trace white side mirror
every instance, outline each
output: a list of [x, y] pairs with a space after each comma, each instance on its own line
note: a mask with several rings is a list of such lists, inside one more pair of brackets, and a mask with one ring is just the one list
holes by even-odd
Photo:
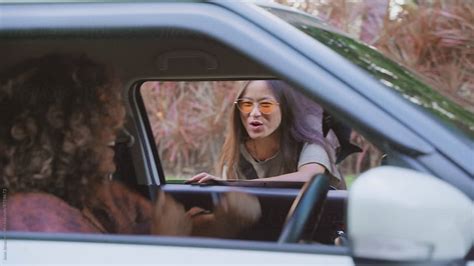
[[406, 169], [388, 166], [382, 166], [368, 171], [357, 178], [349, 191], [348, 210], [348, 235], [355, 257], [386, 260], [408, 261], [433, 260], [438, 261], [462, 259], [470, 249], [474, 240], [474, 204], [467, 196], [449, 184], [439, 179], [429, 175]]

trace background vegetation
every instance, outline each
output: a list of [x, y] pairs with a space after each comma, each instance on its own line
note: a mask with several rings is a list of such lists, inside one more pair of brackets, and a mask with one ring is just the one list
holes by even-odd
[[276, 0], [276, 2], [300, 9], [321, 19], [355, 38], [375, 47], [385, 55], [425, 76], [425, 81], [444, 94], [474, 113], [474, 2], [470, 0], [327, 0]]
[[209, 81], [205, 82], [147, 82], [142, 85], [141, 92], [145, 104], [159, 154], [162, 161], [167, 179], [179, 179], [188, 177], [203, 171], [214, 173], [214, 168], [219, 156], [224, 140], [230, 109], [238, 91], [242, 85], [240, 81]]
[[[353, 37], [373, 46], [392, 59], [421, 74], [427, 82], [442, 93], [474, 113], [474, 4], [472, 0], [304, 0], [297, 1], [286, 0], [275, 1], [307, 12], [346, 32]], [[227, 126], [228, 110], [241, 84], [237, 82], [200, 82], [196, 83], [176, 82], [147, 82], [142, 90], [161, 158], [167, 163], [164, 167], [168, 176], [177, 177], [185, 177], [201, 171], [212, 171], [217, 160]], [[362, 148], [363, 152], [350, 157], [341, 164], [342, 171], [351, 179], [360, 172], [379, 163], [381, 154], [378, 150], [354, 132], [351, 140]]]

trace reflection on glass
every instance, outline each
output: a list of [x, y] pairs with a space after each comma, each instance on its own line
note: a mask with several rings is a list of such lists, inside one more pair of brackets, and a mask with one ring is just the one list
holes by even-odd
[[474, 114], [465, 109], [436, 91], [424, 83], [420, 81], [420, 78], [400, 65], [392, 61], [373, 48], [344, 35], [335, 32], [316, 19], [302, 14], [297, 14], [282, 10], [267, 8], [266, 9], [330, 48], [366, 71], [372, 76], [388, 87], [396, 91], [404, 98], [430, 112], [450, 125], [454, 125], [469, 135], [474, 136]]

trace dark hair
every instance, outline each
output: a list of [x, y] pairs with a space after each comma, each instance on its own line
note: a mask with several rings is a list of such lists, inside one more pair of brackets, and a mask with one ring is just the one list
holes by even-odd
[[114, 170], [113, 162], [110, 158], [110, 149], [107, 145], [123, 122], [124, 112], [116, 82], [105, 67], [83, 56], [47, 55], [42, 57], [27, 60], [0, 73], [0, 187], [6, 187], [12, 192], [44, 192], [54, 194], [74, 206], [81, 207], [108, 173]]
[[[308, 99], [298, 92], [285, 82], [280, 80], [265, 80], [267, 84], [272, 91], [279, 104], [282, 114], [282, 118], [281, 123], [278, 129], [280, 132], [280, 150], [285, 164], [283, 167], [285, 173], [295, 172], [297, 169], [297, 165], [302, 147], [304, 143], [315, 143], [320, 145], [327, 151], [328, 146], [321, 131], [316, 126], [311, 124], [309, 117], [313, 115], [322, 120], [322, 109], [315, 103]], [[238, 108], [234, 105], [231, 115], [230, 123], [228, 129], [229, 131], [225, 140], [217, 170], [221, 175], [225, 165], [227, 168], [226, 176], [230, 179], [238, 179], [236, 175], [240, 160], [240, 144], [247, 140], [249, 137], [241, 121]], [[248, 86], [252, 81], [245, 83], [241, 91], [237, 94], [237, 99], [243, 95]]]

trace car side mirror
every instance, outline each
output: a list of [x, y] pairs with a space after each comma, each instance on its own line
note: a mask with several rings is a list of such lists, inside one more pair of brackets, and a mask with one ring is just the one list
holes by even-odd
[[421, 261], [453, 261], [462, 260], [473, 245], [474, 239], [474, 204], [466, 195], [449, 184], [433, 176], [407, 169], [390, 166], [382, 166], [370, 170], [360, 175], [351, 187], [349, 193], [347, 217], [348, 221], [348, 236], [354, 258], [363, 258], [367, 261], [373, 260], [381, 262], [400, 261], [410, 262]]

